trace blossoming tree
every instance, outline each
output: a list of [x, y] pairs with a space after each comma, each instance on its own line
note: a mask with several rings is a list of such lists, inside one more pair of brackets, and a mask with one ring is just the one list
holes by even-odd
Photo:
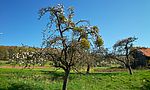
[[75, 10], [71, 7], [66, 10], [66, 14], [64, 11], [64, 6], [60, 4], [56, 5], [58, 6], [55, 6], [43, 8], [39, 10], [39, 14], [40, 18], [47, 13], [49, 14], [49, 21], [47, 25], [47, 29], [43, 31], [44, 35], [44, 40], [43, 44], [47, 53], [46, 57], [50, 57], [51, 61], [52, 61], [54, 66], [63, 69], [65, 73], [63, 81], [63, 85], [62, 90], [66, 90], [66, 88], [70, 71], [76, 66], [81, 59], [82, 61], [82, 53], [88, 49], [90, 49], [91, 45], [100, 46], [103, 44], [103, 41], [100, 35], [99, 34], [99, 28], [96, 26], [91, 26], [89, 22], [86, 20], [73, 21], [74, 11]]

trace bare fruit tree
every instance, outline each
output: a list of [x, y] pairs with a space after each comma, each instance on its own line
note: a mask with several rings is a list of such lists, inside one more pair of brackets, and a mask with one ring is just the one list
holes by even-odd
[[66, 10], [66, 12], [64, 12], [64, 6], [60, 4], [56, 5], [58, 6], [55, 6], [43, 8], [39, 10], [39, 14], [40, 18], [44, 15], [49, 15], [49, 22], [48, 22], [46, 30], [45, 29], [43, 33], [44, 39], [43, 44], [45, 47], [46, 56], [50, 58], [53, 63], [53, 66], [57, 68], [61, 68], [63, 69], [65, 73], [63, 81], [63, 85], [62, 90], [66, 90], [68, 79], [70, 72], [82, 59], [83, 52], [90, 48], [91, 45], [94, 45], [101, 46], [103, 43], [101, 36], [99, 34], [99, 30], [97, 26], [91, 26], [88, 21], [84, 20], [80, 20], [76, 22], [74, 21], [73, 20], [74, 12], [74, 8], [71, 7]]
[[131, 74], [132, 76], [132, 71], [130, 63], [132, 62], [130, 61], [134, 59], [133, 58], [131, 54], [131, 50], [133, 46], [133, 42], [138, 39], [134, 37], [128, 37], [130, 38], [123, 39], [115, 43], [113, 47], [114, 48], [114, 52], [110, 55], [111, 57], [111, 58], [115, 59], [120, 62], [124, 64], [126, 68], [128, 68], [130, 76]]

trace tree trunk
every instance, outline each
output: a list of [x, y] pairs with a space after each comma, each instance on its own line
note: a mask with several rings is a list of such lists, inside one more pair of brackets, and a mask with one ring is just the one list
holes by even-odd
[[86, 74], [89, 74], [90, 70], [90, 64], [87, 64], [87, 69]]
[[67, 90], [67, 85], [68, 79], [70, 72], [70, 68], [69, 70], [65, 70], [65, 74], [64, 77], [62, 90]]
[[129, 70], [129, 74], [132, 75], [132, 70], [130, 65], [126, 65], [126, 66], [128, 69]]
[[132, 70], [130, 64], [129, 66], [129, 72], [131, 76], [132, 74]]

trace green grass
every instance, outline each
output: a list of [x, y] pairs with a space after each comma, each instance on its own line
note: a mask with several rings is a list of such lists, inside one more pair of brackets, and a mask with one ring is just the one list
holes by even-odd
[[0, 66], [8, 65], [6, 63], [9, 61], [0, 60]]
[[[72, 72], [69, 77], [68, 90], [150, 90], [150, 71], [148, 70], [136, 70], [133, 75], [130, 75], [126, 72], [101, 73], [95, 72], [92, 73], [87, 75], [85, 74], [77, 74]], [[63, 74], [62, 70], [57, 70], [59, 71], [55, 72], [54, 69], [4, 69], [0, 68], [0, 90], [61, 90], [62, 84]]]

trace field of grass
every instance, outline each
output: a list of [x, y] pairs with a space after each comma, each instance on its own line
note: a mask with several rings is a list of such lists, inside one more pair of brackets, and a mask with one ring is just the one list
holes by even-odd
[[[128, 72], [105, 72], [107, 73], [101, 72], [93, 72], [90, 74], [81, 74], [73, 73], [73, 72], [70, 74], [68, 86], [68, 90], [150, 90], [150, 71], [148, 70], [135, 70], [133, 75], [129, 75]], [[0, 68], [0, 90], [61, 90], [62, 84], [63, 73], [61, 70], [55, 71], [53, 70], [55, 69], [18, 69], [4, 68]]]

